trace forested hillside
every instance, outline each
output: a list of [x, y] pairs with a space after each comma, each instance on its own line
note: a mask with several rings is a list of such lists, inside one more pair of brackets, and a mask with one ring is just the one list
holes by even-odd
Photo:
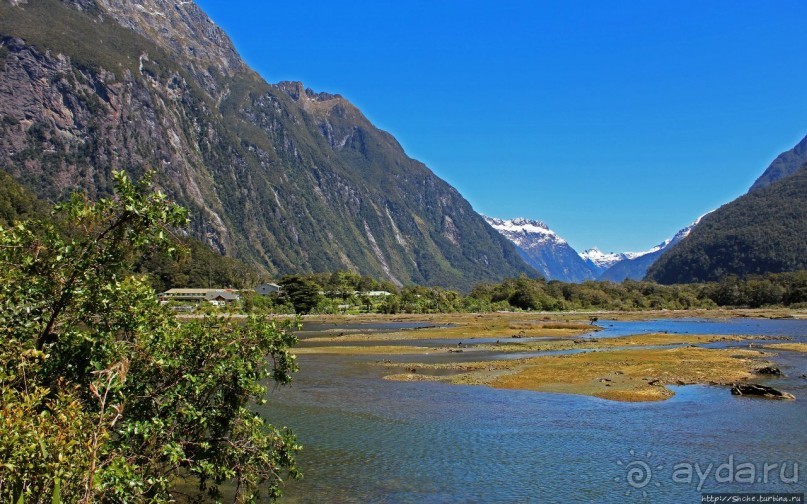
[[649, 270], [647, 278], [665, 284], [716, 281], [730, 275], [745, 276], [755, 274], [774, 273], [807, 269], [807, 165], [793, 174], [762, 188], [754, 190], [708, 215], [694, 229], [689, 236], [658, 260]]

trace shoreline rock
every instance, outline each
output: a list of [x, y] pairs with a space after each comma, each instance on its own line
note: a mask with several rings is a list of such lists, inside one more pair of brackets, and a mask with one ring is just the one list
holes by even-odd
[[781, 391], [772, 387], [750, 383], [748, 384], [736, 384], [731, 387], [731, 395], [758, 397], [777, 400], [796, 400], [795, 396], [789, 393]]

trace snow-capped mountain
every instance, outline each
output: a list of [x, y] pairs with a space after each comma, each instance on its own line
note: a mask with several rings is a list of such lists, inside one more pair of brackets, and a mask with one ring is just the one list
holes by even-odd
[[598, 276], [597, 280], [604, 280], [620, 282], [626, 279], [639, 280], [643, 279], [646, 275], [648, 270], [661, 256], [665, 252], [670, 248], [688, 236], [692, 230], [701, 220], [707, 213], [698, 218], [693, 223], [677, 232], [672, 238], [667, 240], [647, 251], [639, 253], [626, 253], [626, 255], [633, 255], [613, 264], [604, 271]]
[[588, 280], [603, 280], [620, 282], [626, 279], [640, 280], [645, 277], [649, 268], [667, 250], [685, 238], [707, 213], [690, 225], [680, 230], [671, 238], [645, 251], [639, 252], [604, 253], [595, 247], [578, 254], [566, 241], [541, 221], [522, 218], [507, 220], [483, 216], [487, 223], [516, 245], [516, 249], [525, 261], [550, 280], [559, 280], [569, 282], [580, 282]]
[[596, 246], [579, 254], [582, 259], [597, 273], [603, 272], [618, 262], [636, 257], [640, 254], [637, 253], [628, 252], [622, 253], [607, 253], [601, 252]]
[[544, 223], [540, 221], [521, 218], [506, 220], [491, 217], [483, 216], [490, 225], [514, 244], [522, 258], [548, 279], [570, 282], [579, 282], [595, 278], [594, 274], [585, 262], [568, 243]]

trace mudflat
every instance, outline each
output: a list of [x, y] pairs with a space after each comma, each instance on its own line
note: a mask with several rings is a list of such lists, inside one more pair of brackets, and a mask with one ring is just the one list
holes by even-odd
[[[599, 313], [519, 313], [335, 316], [306, 317], [306, 322], [335, 326], [305, 339], [298, 354], [370, 355], [379, 357], [376, 366], [383, 366], [384, 379], [406, 381], [440, 381], [448, 383], [587, 395], [618, 401], [657, 401], [667, 399], [675, 393], [667, 385], [707, 384], [728, 385], [752, 379], [756, 370], [771, 364], [767, 359], [777, 350], [807, 351], [807, 345], [799, 343], [771, 343], [763, 346], [720, 348], [725, 345], [704, 345], [774, 338], [732, 335], [700, 335], [659, 333], [597, 338], [598, 327], [592, 324], [594, 317], [615, 320], [634, 320], [664, 318], [801, 318], [802, 313], [765, 310], [700, 310], [683, 312]], [[418, 321], [421, 327], [390, 331], [362, 330], [361, 324], [380, 324]], [[351, 324], [349, 332], [340, 330], [339, 325]], [[445, 354], [434, 360], [434, 354]]]

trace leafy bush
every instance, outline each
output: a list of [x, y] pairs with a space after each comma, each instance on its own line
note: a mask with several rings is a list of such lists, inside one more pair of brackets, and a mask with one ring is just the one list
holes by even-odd
[[267, 377], [285, 385], [296, 368], [290, 324], [281, 325], [255, 316], [242, 323], [206, 318], [182, 325], [159, 303], [145, 278], [128, 274], [132, 257], [154, 247], [172, 251], [171, 228], [186, 224], [186, 212], [149, 188], [147, 181], [135, 185], [124, 175], [116, 173], [117, 196], [91, 203], [78, 196], [59, 208], [62, 232], [50, 223], [28, 221], [0, 231], [0, 349], [0, 502], [96, 502], [167, 502], [176, 499], [178, 478], [192, 478], [199, 490], [217, 497], [224, 482], [233, 481], [237, 500], [250, 501], [263, 489], [269, 497], [277, 497], [282, 474], [296, 475], [293, 456], [299, 448], [290, 430], [273, 428], [248, 408], [252, 401], [264, 401]]

